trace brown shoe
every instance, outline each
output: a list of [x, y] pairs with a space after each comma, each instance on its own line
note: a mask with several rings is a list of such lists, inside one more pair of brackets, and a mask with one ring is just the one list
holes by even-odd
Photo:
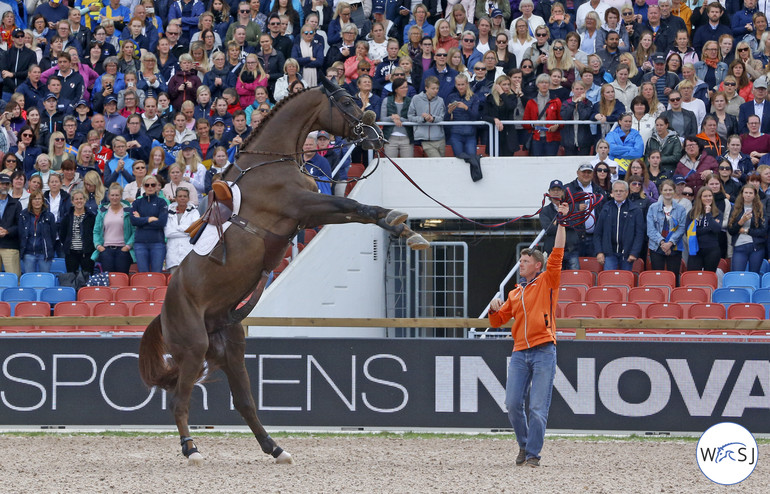
[[522, 466], [525, 464], [526, 458], [526, 452], [524, 449], [520, 449], [515, 461], [516, 466]]
[[540, 465], [539, 459], [535, 457], [531, 457], [531, 458], [526, 459], [526, 465], [530, 467], [535, 468], [539, 467]]

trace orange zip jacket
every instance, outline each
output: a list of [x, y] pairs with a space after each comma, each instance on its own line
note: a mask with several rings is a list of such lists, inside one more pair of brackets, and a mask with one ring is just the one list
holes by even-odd
[[558, 300], [561, 268], [564, 252], [564, 248], [554, 248], [546, 261], [546, 270], [536, 276], [534, 280], [523, 287], [519, 285], [510, 292], [507, 299], [498, 312], [490, 311], [489, 316], [490, 325], [496, 328], [501, 326], [513, 318], [512, 335], [514, 342], [514, 351], [518, 351], [531, 348], [549, 342], [556, 343], [555, 330], [555, 310]]

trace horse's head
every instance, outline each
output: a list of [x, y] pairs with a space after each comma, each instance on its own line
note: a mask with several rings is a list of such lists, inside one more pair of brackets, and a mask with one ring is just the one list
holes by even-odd
[[359, 143], [363, 149], [381, 149], [386, 141], [380, 128], [375, 124], [376, 116], [374, 112], [370, 110], [364, 112], [349, 93], [334, 82], [329, 80], [325, 77], [321, 77], [322, 88], [330, 101], [333, 113], [339, 112], [338, 118], [332, 118], [332, 122], [341, 121], [346, 124], [343, 132], [337, 131], [333, 128], [326, 129], [336, 134], [340, 134]]

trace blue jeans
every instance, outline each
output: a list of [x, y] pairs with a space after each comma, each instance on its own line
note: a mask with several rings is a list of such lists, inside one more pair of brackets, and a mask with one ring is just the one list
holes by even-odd
[[[556, 346], [552, 343], [547, 343], [533, 348], [513, 352], [509, 365], [506, 389], [506, 405], [510, 422], [514, 429], [519, 447], [526, 452], [526, 458], [540, 458], [539, 454], [543, 445], [556, 368]], [[525, 411], [525, 403], [529, 397], [529, 415]]]
[[165, 243], [143, 243], [135, 242], [134, 247], [138, 272], [162, 272], [166, 251], [166, 247]]
[[123, 252], [120, 247], [107, 247], [104, 251], [99, 254], [99, 260], [102, 270], [106, 272], [120, 272], [128, 274], [132, 263], [132, 259], [129, 252]]
[[611, 253], [605, 253], [605, 257], [604, 270], [626, 270], [631, 271], [633, 267], [633, 263], [624, 258], [621, 254]]
[[734, 247], [732, 260], [731, 263], [731, 271], [749, 271], [759, 273], [764, 255], [765, 250], [764, 246], [757, 248], [751, 243]]
[[456, 133], [452, 133], [449, 138], [449, 142], [455, 156], [461, 158], [465, 155], [470, 156], [476, 156], [476, 134], [468, 135], [459, 135]]
[[544, 140], [538, 140], [532, 139], [529, 154], [531, 156], [556, 156], [558, 153], [560, 145], [560, 142], [547, 142], [543, 139]]
[[576, 270], [580, 269], [579, 262], [579, 255], [578, 250], [573, 250], [569, 251], [564, 251], [564, 258], [563, 263], [565, 268], [569, 270]]
[[24, 271], [25, 273], [36, 272], [50, 272], [52, 260], [46, 260], [43, 255], [25, 254], [23, 259]]

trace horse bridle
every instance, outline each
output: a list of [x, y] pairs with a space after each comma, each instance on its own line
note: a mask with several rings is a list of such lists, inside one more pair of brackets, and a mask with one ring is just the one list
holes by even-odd
[[352, 97], [344, 88], [340, 87], [330, 92], [325, 86], [323, 90], [326, 94], [330, 102], [330, 107], [336, 108], [342, 115], [349, 127], [350, 127], [355, 138], [350, 144], [356, 145], [366, 140], [365, 128], [370, 128], [376, 135], [379, 129], [373, 123], [365, 123], [364, 118], [365, 112], [360, 119], [351, 114], [343, 107], [342, 100], [346, 97], [352, 99]]

